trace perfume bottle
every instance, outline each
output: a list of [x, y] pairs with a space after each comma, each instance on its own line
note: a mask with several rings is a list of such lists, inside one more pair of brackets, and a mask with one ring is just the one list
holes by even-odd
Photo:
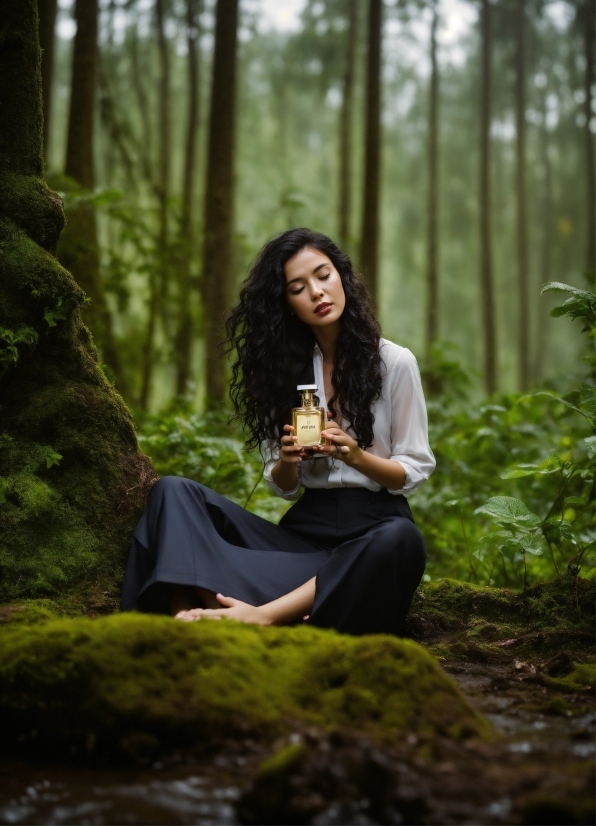
[[324, 444], [325, 440], [320, 436], [325, 427], [325, 413], [323, 408], [318, 406], [319, 400], [315, 393], [319, 387], [314, 384], [296, 386], [298, 390], [302, 395], [302, 406], [292, 409], [292, 422], [295, 436], [297, 436], [297, 444], [302, 447], [311, 447]]

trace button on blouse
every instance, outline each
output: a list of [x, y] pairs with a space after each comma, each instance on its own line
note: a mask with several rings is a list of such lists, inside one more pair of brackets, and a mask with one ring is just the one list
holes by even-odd
[[[389, 490], [393, 494], [410, 494], [426, 480], [434, 470], [436, 462], [428, 441], [428, 426], [426, 406], [417, 362], [410, 350], [385, 339], [380, 339], [380, 350], [384, 365], [381, 395], [372, 406], [374, 415], [373, 444], [367, 450], [371, 454], [401, 463], [406, 475], [404, 486], [399, 490]], [[380, 485], [338, 459], [320, 458], [303, 461], [298, 464], [298, 484], [293, 491], [284, 491], [273, 481], [272, 471], [279, 458], [279, 446], [272, 440], [265, 440], [260, 447], [264, 462], [264, 479], [275, 494], [289, 501], [298, 498], [301, 485], [308, 488], [364, 487], [376, 492], [381, 489]], [[327, 410], [327, 402], [324, 391], [323, 362], [322, 354], [317, 344], [313, 354], [314, 377], [322, 407]], [[339, 425], [347, 433], [354, 435], [346, 421], [342, 420]]]

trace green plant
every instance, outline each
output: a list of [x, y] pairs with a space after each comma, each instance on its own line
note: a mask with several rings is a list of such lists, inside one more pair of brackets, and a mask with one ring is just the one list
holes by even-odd
[[[594, 492], [594, 459], [596, 455], [596, 390], [592, 384], [579, 382], [578, 387], [564, 398], [543, 390], [529, 397], [535, 399], [545, 397], [581, 416], [589, 426], [592, 435], [564, 439], [565, 452], [553, 452], [538, 463], [519, 463], [500, 475], [502, 479], [536, 479], [552, 476], [557, 482], [548, 512], [543, 518], [531, 510], [519, 498], [502, 496], [493, 497], [475, 510], [476, 514], [487, 514], [496, 520], [499, 529], [484, 536], [481, 541], [481, 548], [473, 553], [483, 563], [487, 551], [493, 548], [514, 563], [523, 562], [523, 585], [528, 585], [527, 554], [541, 555], [545, 543], [549, 550], [555, 569], [559, 572], [555, 552], [556, 548], [560, 559], [567, 557], [567, 570], [574, 575], [578, 574], [585, 556], [596, 547], [596, 533], [593, 522]], [[551, 312], [553, 316], [569, 315], [572, 319], [581, 318], [586, 322], [583, 330], [593, 339], [596, 326], [596, 294], [553, 281], [544, 286], [542, 292], [549, 290], [571, 292], [571, 297]]]

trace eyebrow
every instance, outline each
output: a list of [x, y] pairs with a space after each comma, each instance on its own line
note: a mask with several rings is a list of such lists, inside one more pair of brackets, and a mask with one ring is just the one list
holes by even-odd
[[[331, 264], [327, 261], [322, 263], [315, 268], [312, 272], [312, 274], [315, 274], [322, 268]], [[297, 277], [287, 282], [286, 287], [288, 287], [295, 282], [303, 280], [302, 277]]]

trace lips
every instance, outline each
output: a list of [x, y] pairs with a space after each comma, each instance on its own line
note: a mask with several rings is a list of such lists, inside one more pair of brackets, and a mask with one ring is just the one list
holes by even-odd
[[317, 314], [325, 314], [330, 308], [331, 310], [332, 304], [330, 303], [322, 303], [317, 306], [317, 307], [314, 312]]

